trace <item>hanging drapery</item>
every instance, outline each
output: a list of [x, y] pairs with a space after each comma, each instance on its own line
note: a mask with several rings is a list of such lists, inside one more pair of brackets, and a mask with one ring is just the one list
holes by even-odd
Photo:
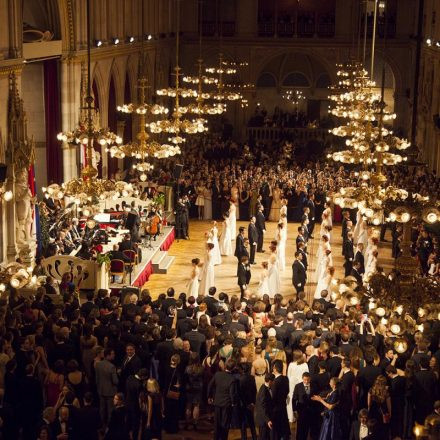
[[63, 180], [63, 167], [62, 150], [56, 136], [61, 130], [60, 105], [59, 70], [59, 60], [53, 59], [44, 61], [44, 90], [45, 112], [46, 136], [46, 164], [47, 180], [49, 184], [54, 183], [61, 183]]

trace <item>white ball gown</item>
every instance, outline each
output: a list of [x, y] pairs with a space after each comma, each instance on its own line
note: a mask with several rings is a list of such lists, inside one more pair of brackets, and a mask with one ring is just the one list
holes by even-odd
[[228, 218], [224, 219], [222, 229], [222, 233], [219, 242], [219, 247], [221, 255], [225, 256], [229, 256], [233, 254], [232, 248], [231, 237], [231, 220], [229, 216]]
[[299, 365], [295, 362], [291, 362], [288, 367], [287, 372], [287, 377], [289, 381], [289, 396], [287, 400], [287, 411], [290, 424], [293, 423], [293, 409], [292, 402], [295, 385], [302, 382], [302, 374], [309, 371], [308, 364], [305, 362]]
[[211, 243], [215, 246], [212, 250], [213, 256], [213, 263], [214, 265], [218, 265], [222, 263], [222, 262], [219, 243], [218, 236], [218, 228], [214, 225], [209, 232], [208, 237], [207, 243]]
[[209, 292], [209, 288], [215, 286], [214, 266], [212, 262], [212, 249], [206, 252], [203, 266], [201, 272], [201, 276], [199, 288], [199, 295], [203, 295], [207, 296]]
[[229, 210], [230, 230], [231, 237], [230, 240], [235, 240], [237, 235], [236, 226], [237, 216], [236, 205], [234, 204], [230, 204]]
[[326, 208], [325, 208], [322, 215], [322, 219], [327, 218], [327, 222], [330, 227], [334, 226], [333, 225], [332, 220], [332, 214], [331, 209], [332, 208], [328, 207]]
[[368, 243], [368, 230], [367, 223], [363, 221], [360, 227], [360, 231], [357, 242], [353, 242], [357, 244], [362, 243], [364, 247], [363, 248], [363, 253], [365, 257], [367, 249]]
[[320, 242], [317, 254], [316, 261], [317, 261], [316, 268], [314, 273], [313, 282], [317, 283], [323, 270], [325, 271], [325, 267], [323, 268], [324, 262], [323, 264], [323, 260], [327, 250], [331, 250], [331, 246], [330, 243], [325, 241], [321, 238], [321, 242]]
[[364, 221], [362, 216], [360, 212], [360, 210], [358, 210], [356, 216], [356, 224], [353, 231], [353, 243], [357, 245], [358, 241], [361, 231], [362, 225]]
[[279, 231], [277, 230], [276, 238], [277, 242], [277, 249], [276, 251], [277, 255], [278, 267], [281, 272], [285, 270], [286, 260], [285, 254], [286, 252], [286, 243], [287, 237], [283, 228]]
[[317, 282], [317, 284], [314, 295], [314, 298], [317, 299], [321, 298], [321, 294], [322, 290], [328, 289], [331, 278], [327, 270], [330, 265], [330, 256], [325, 255], [323, 258], [321, 265], [321, 272]]
[[376, 272], [377, 266], [377, 256], [376, 258], [373, 254], [365, 266], [365, 273], [363, 277], [363, 280], [366, 281], [368, 277]]
[[194, 266], [192, 270], [190, 280], [187, 286], [187, 297], [192, 296], [197, 297], [199, 292], [199, 285], [200, 269], [198, 266]]
[[263, 269], [263, 270], [260, 275], [260, 279], [258, 288], [257, 290], [258, 296], [262, 297], [264, 294], [270, 295], [269, 282], [269, 273], [267, 269]]
[[269, 258], [268, 265], [268, 278], [269, 294], [270, 298], [274, 298], [275, 294], [280, 293], [280, 288], [281, 284], [277, 258], [276, 253], [272, 253]]

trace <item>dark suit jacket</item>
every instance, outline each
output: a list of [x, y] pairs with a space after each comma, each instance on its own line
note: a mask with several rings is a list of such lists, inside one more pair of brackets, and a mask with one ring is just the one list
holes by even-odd
[[255, 224], [251, 223], [250, 223], [248, 227], [248, 236], [249, 242], [251, 246], [258, 241], [258, 232]]
[[247, 408], [251, 405], [255, 405], [256, 401], [256, 395], [257, 391], [256, 386], [255, 377], [249, 374], [242, 374], [239, 378], [239, 393], [241, 402], [243, 407]]
[[242, 286], [244, 285], [248, 285], [250, 281], [251, 278], [250, 265], [248, 264], [245, 265], [241, 263], [239, 263], [237, 271], [238, 281], [238, 285]]
[[299, 234], [296, 238], [296, 249], [298, 252], [299, 248], [299, 243], [301, 242], [305, 243], [306, 241], [304, 236], [300, 235]]
[[299, 344], [301, 339], [304, 334], [304, 331], [302, 330], [296, 329], [290, 334], [289, 339], [289, 344], [292, 349], [296, 349], [299, 348]]
[[347, 239], [343, 244], [343, 249], [342, 253], [346, 260], [350, 260], [349, 259], [353, 260], [354, 258], [354, 254], [353, 241]]
[[354, 258], [355, 263], [357, 261], [359, 261], [361, 264], [361, 268], [360, 266], [359, 272], [361, 275], [365, 273], [365, 265], [364, 256], [360, 251], [356, 251]]
[[362, 285], [362, 277], [359, 271], [358, 271], [354, 268], [351, 269], [350, 275], [354, 277], [359, 285]]
[[349, 440], [360, 440], [359, 433], [360, 435], [360, 423], [358, 420], [354, 420], [356, 421], [353, 421], [351, 427]]
[[96, 363], [95, 368], [95, 375], [98, 395], [106, 397], [112, 397], [117, 393], [118, 378], [115, 365], [106, 359]]
[[313, 395], [317, 394], [317, 390], [314, 384], [310, 383], [309, 388], [309, 395], [306, 393], [304, 384], [305, 383], [301, 382], [297, 384], [296, 383], [293, 394], [292, 403], [293, 411], [297, 411], [299, 413], [299, 417], [306, 415], [313, 416], [312, 412], [316, 406], [311, 398]]
[[205, 335], [204, 335], [198, 331], [191, 330], [184, 335], [184, 338], [188, 340], [190, 342], [191, 350], [192, 351], [198, 354], [200, 358], [202, 358], [205, 351], [206, 351], [206, 347], [204, 350], [204, 344], [206, 340], [206, 339]]
[[299, 251], [302, 255], [302, 262], [304, 266], [306, 271], [307, 271], [308, 265], [307, 253], [303, 251], [298, 249], [298, 253]]
[[244, 243], [244, 237], [240, 234], [238, 234], [236, 238], [236, 245], [234, 254], [238, 259], [240, 262], [241, 257], [246, 254], [245, 253], [244, 251], [246, 251]]
[[286, 376], [280, 375], [273, 381], [272, 389], [273, 427], [279, 436], [286, 436], [290, 433], [290, 429], [287, 412], [286, 401], [287, 397], [289, 393], [289, 381]]
[[207, 309], [208, 315], [212, 317], [217, 315], [218, 313], [218, 300], [212, 296], [208, 295], [203, 300], [203, 302], [205, 302], [207, 306]]
[[218, 371], [211, 380], [208, 385], [207, 394], [209, 397], [213, 397], [214, 405], [225, 408], [226, 407], [236, 406], [239, 401], [238, 384], [237, 380], [233, 374], [225, 371]]
[[303, 264], [297, 260], [295, 260], [292, 266], [292, 283], [294, 286], [304, 290], [305, 285], [306, 281], [306, 272], [305, 268]]
[[120, 389], [125, 392], [125, 384], [128, 377], [133, 375], [137, 373], [142, 367], [142, 362], [139, 356], [135, 354], [130, 360], [126, 362], [126, 358], [124, 358], [120, 375]]
[[258, 211], [256, 215], [256, 228], [259, 234], [262, 234], [263, 230], [265, 230], [265, 219], [264, 214], [260, 211]]
[[255, 410], [256, 417], [256, 422], [258, 426], [264, 425], [272, 419], [272, 415], [273, 407], [272, 397], [268, 387], [263, 384], [260, 388], [257, 394], [256, 401], [256, 412]]

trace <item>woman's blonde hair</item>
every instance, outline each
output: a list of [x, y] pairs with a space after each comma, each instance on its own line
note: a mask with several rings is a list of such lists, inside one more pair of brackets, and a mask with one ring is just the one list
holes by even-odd
[[151, 378], [147, 380], [146, 388], [149, 393], [159, 393], [160, 390], [158, 382], [154, 379]]
[[305, 362], [304, 358], [304, 354], [299, 350], [294, 350], [293, 353], [293, 361], [297, 363], [297, 365], [300, 365], [304, 363]]

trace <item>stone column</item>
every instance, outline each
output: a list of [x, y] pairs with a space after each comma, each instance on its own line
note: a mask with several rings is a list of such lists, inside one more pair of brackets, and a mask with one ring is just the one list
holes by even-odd
[[15, 195], [15, 179], [13, 167], [11, 158], [8, 161], [7, 180], [5, 184], [6, 188], [6, 191], [12, 191], [14, 195], [11, 201], [7, 203], [3, 202], [4, 210], [4, 215], [6, 226], [6, 254], [5, 258], [7, 262], [14, 262], [16, 258], [17, 254], [16, 237], [16, 226]]
[[9, 49], [9, 54], [10, 58], [20, 58], [22, 55], [22, 27], [23, 23], [22, 20], [22, 4], [21, 0], [9, 0]]

